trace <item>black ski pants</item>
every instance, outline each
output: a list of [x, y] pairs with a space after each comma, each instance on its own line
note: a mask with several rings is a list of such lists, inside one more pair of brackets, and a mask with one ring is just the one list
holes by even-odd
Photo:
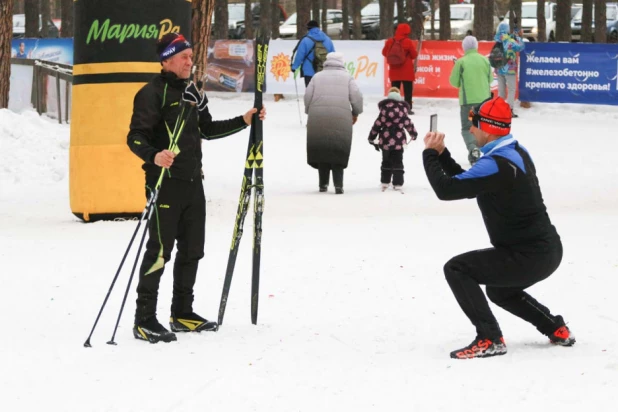
[[344, 170], [343, 166], [326, 163], [318, 163], [319, 183], [319, 187], [328, 187], [330, 178], [330, 174], [332, 170], [334, 186], [337, 188], [343, 188], [343, 180]]
[[445, 264], [444, 271], [448, 283], [460, 306], [475, 327], [479, 338], [495, 339], [503, 336], [498, 323], [491, 311], [486, 298], [479, 285], [486, 285], [487, 298], [500, 307], [535, 326], [542, 334], [549, 335], [562, 325], [558, 323], [556, 317], [551, 315], [550, 310], [523, 290], [548, 277], [558, 268], [562, 258], [562, 246], [559, 239], [553, 247], [545, 252], [526, 253], [504, 248], [492, 248], [473, 251], [454, 257]]
[[413, 82], [411, 81], [404, 81], [394, 80], [396, 81], [391, 81], [391, 83], [392, 87], [401, 88], [402, 83], [403, 85], [404, 97], [404, 101], [408, 103], [410, 105], [410, 109], [412, 109]]
[[381, 183], [387, 184], [391, 183], [391, 178], [393, 186], [402, 186], [404, 182], [403, 150], [382, 150], [381, 179]]
[[[137, 289], [136, 323], [156, 315], [158, 290], [165, 263], [169, 262], [175, 241], [177, 248], [173, 271], [173, 294], [171, 312], [178, 314], [192, 312], [193, 292], [199, 260], [204, 256], [206, 206], [204, 192], [201, 178], [190, 181], [175, 179], [164, 179], [149, 225], [149, 237], [139, 273], [139, 281]], [[157, 181], [148, 181], [147, 186], [147, 197], [151, 196], [149, 188], [153, 188]]]

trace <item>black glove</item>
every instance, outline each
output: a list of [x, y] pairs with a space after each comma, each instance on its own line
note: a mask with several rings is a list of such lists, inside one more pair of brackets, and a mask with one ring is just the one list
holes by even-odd
[[198, 110], [201, 111], [207, 106], [208, 100], [205, 94], [199, 90], [192, 80], [187, 86], [184, 91], [182, 95], [182, 99], [187, 102], [197, 105]]

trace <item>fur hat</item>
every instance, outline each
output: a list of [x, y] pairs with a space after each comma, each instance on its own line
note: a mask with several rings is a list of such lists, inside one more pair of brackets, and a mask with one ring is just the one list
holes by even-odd
[[478, 42], [475, 36], [467, 36], [463, 39], [462, 44], [462, 46], [465, 53], [468, 50], [474, 49], [478, 49]]

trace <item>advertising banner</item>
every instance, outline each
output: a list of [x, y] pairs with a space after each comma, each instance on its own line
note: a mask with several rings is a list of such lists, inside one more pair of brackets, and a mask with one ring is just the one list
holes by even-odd
[[22, 38], [20, 39], [12, 39], [11, 50], [11, 57], [16, 58], [33, 59], [37, 59], [64, 64], [73, 65], [73, 38]]
[[618, 105], [618, 45], [614, 44], [549, 43], [527, 43], [525, 51], [521, 53], [520, 77], [520, 99], [524, 101], [542, 102], [599, 104]]

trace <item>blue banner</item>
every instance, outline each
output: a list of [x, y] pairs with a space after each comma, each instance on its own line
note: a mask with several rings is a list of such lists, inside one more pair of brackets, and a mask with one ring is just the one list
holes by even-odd
[[37, 59], [64, 64], [73, 65], [73, 38], [22, 38], [20, 39], [12, 39], [12, 44], [11, 57], [16, 58], [33, 59]]
[[520, 56], [519, 101], [618, 105], [618, 45], [614, 44], [552, 43], [531, 43], [526, 43], [526, 49]]

